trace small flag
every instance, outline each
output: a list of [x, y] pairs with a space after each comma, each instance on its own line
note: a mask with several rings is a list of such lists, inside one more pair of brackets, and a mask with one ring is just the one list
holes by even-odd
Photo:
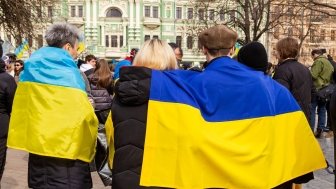
[[29, 45], [27, 40], [24, 40], [20, 46], [15, 49], [15, 54], [19, 60], [21, 57], [22, 57], [24, 52], [29, 50]]

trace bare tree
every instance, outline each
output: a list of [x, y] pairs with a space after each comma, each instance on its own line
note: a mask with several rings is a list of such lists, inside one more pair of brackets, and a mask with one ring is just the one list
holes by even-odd
[[[187, 35], [196, 36], [201, 31], [214, 25], [221, 24], [225, 24], [234, 28], [244, 35], [239, 41], [244, 44], [253, 41], [257, 41], [266, 33], [280, 27], [288, 29], [298, 25], [305, 26], [300, 33], [301, 44], [308, 35], [311, 28], [313, 28], [314, 23], [312, 13], [318, 13], [321, 15], [331, 15], [336, 9], [336, 7], [326, 3], [312, 2], [314, 0], [210, 0], [198, 1], [192, 0], [188, 3], [190, 7], [194, 7], [194, 19], [189, 19], [185, 21], [185, 27], [187, 27]], [[300, 24], [298, 19], [302, 19]]]
[[52, 6], [56, 0], [0, 0], [0, 24], [4, 29], [6, 33], [12, 35], [15, 39], [17, 43], [20, 43], [23, 37], [27, 38], [31, 38], [35, 37], [36, 33], [36, 29], [42, 27], [49, 21], [51, 21], [51, 16], [49, 11], [48, 13], [48, 7]]

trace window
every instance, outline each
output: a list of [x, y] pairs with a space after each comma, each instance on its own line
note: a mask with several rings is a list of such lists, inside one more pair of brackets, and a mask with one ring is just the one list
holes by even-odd
[[71, 6], [71, 17], [75, 17], [76, 15], [76, 6]]
[[150, 40], [150, 35], [145, 35], [144, 41]]
[[28, 37], [28, 43], [29, 47], [32, 47], [33, 43], [33, 39], [31, 35], [29, 36]]
[[78, 6], [78, 17], [83, 17], [83, 6], [79, 5], [81, 6]]
[[181, 47], [182, 39], [182, 37], [180, 36], [176, 36], [176, 42], [177, 46]]
[[193, 8], [188, 8], [188, 19], [193, 19]]
[[199, 9], [198, 12], [199, 16], [199, 20], [204, 20], [204, 9]]
[[325, 32], [326, 34], [325, 29], [321, 29], [321, 39], [322, 41], [325, 40]]
[[42, 16], [42, 10], [41, 6], [38, 6], [37, 9], [37, 17], [41, 18]]
[[182, 7], [176, 7], [176, 19], [182, 19]]
[[209, 12], [209, 20], [214, 20], [214, 9], [210, 9]]
[[159, 39], [159, 38], [156, 34], [155, 36], [154, 34], [153, 39]]
[[120, 10], [116, 8], [110, 8], [106, 14], [106, 17], [113, 17], [118, 18], [122, 17], [122, 14]]
[[224, 11], [222, 8], [220, 11], [220, 21], [224, 21], [225, 18]]
[[293, 36], [293, 30], [290, 26], [290, 28], [288, 28], [288, 36], [291, 37]]
[[11, 43], [12, 42], [11, 37], [12, 36], [8, 34], [7, 36], [7, 40]]
[[153, 6], [153, 18], [158, 18], [158, 7], [157, 6]]
[[105, 37], [105, 46], [108, 47], [109, 47], [109, 36], [107, 34]]
[[150, 17], [150, 6], [145, 6], [145, 17]]
[[123, 47], [123, 36], [121, 36], [123, 35], [119, 36], [119, 47]]
[[331, 40], [334, 41], [335, 41], [336, 36], [334, 35], [336, 34], [335, 30], [331, 30]]
[[274, 31], [273, 35], [275, 39], [279, 39], [279, 33], [280, 35], [279, 28], [280, 27], [276, 27], [275, 29], [274, 27]]
[[233, 11], [231, 12], [230, 13], [230, 20], [234, 22], [235, 20], [235, 12]]
[[310, 40], [311, 42], [315, 42], [315, 32], [316, 31], [312, 30], [310, 32]]
[[38, 48], [41, 48], [43, 45], [43, 36], [42, 35], [38, 35], [37, 42]]
[[111, 38], [111, 47], [118, 47], [118, 36], [114, 35], [112, 35]]
[[49, 18], [53, 17], [53, 11], [52, 6], [48, 6], [47, 13], [48, 11], [48, 16]]
[[193, 47], [193, 37], [192, 36], [188, 36], [187, 39], [187, 47], [188, 49], [192, 49]]

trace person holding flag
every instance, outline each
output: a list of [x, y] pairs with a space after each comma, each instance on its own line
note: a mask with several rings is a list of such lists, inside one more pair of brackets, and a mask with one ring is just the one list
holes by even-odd
[[[109, 141], [114, 141], [115, 152], [113, 158], [113, 173], [120, 172], [112, 177], [114, 182], [113, 189], [121, 189], [147, 187], [180, 188], [192, 189], [211, 188], [240, 188], [267, 189], [272, 188], [283, 189], [292, 188], [292, 180], [315, 170], [327, 167], [322, 151], [311, 130], [304, 114], [290, 92], [267, 75], [241, 64], [228, 56], [234, 52], [234, 45], [238, 37], [236, 32], [223, 25], [218, 25], [205, 30], [198, 37], [208, 64], [203, 72], [183, 71], [179, 70], [165, 71], [152, 70], [148, 68], [128, 67], [121, 69], [120, 78], [116, 85], [115, 100], [121, 108], [117, 110], [112, 108], [112, 121], [114, 125], [114, 137]], [[122, 139], [130, 139], [136, 148], [116, 148], [124, 144]], [[127, 115], [133, 118], [131, 127], [120, 122]], [[148, 108], [143, 111], [137, 109], [144, 104], [148, 104]], [[132, 90], [125, 90], [125, 86], [131, 86]], [[141, 118], [135, 116], [140, 115], [146, 116]]]
[[89, 165], [94, 156], [96, 143], [98, 122], [93, 109], [88, 99], [85, 89], [85, 83], [74, 60], [77, 56], [79, 33], [78, 29], [70, 24], [62, 23], [57, 23], [50, 26], [46, 32], [45, 39], [48, 45], [34, 52], [31, 56], [25, 63], [25, 68], [20, 76], [20, 81], [14, 99], [12, 112], [10, 122], [7, 147], [13, 148], [29, 152], [28, 169], [28, 186], [31, 188], [62, 188], [85, 189], [92, 188], [92, 183]]

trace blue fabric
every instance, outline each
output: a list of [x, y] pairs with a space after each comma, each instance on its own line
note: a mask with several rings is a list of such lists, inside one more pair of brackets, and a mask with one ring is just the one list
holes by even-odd
[[125, 66], [131, 66], [131, 62], [127, 60], [123, 60], [119, 62], [118, 62], [115, 67], [114, 74], [114, 79], [119, 79], [120, 68], [124, 67]]
[[[288, 90], [266, 75], [259, 71], [256, 71], [228, 57], [222, 57], [216, 59], [208, 66], [204, 72], [198, 72], [177, 70], [171, 71], [152, 71], [151, 89], [150, 98], [152, 100], [186, 104], [194, 107], [200, 110], [204, 119], [211, 122], [237, 120], [267, 116], [272, 116], [280, 114], [292, 112], [300, 110], [300, 108]], [[210, 85], [207, 83], [213, 83]]]
[[25, 67], [23, 71], [20, 76], [20, 81], [23, 82], [27, 81], [30, 82], [34, 82], [46, 84], [76, 88], [85, 91], [85, 83], [75, 62], [68, 52], [64, 49], [51, 47], [43, 47], [33, 53], [29, 59], [25, 61]]

